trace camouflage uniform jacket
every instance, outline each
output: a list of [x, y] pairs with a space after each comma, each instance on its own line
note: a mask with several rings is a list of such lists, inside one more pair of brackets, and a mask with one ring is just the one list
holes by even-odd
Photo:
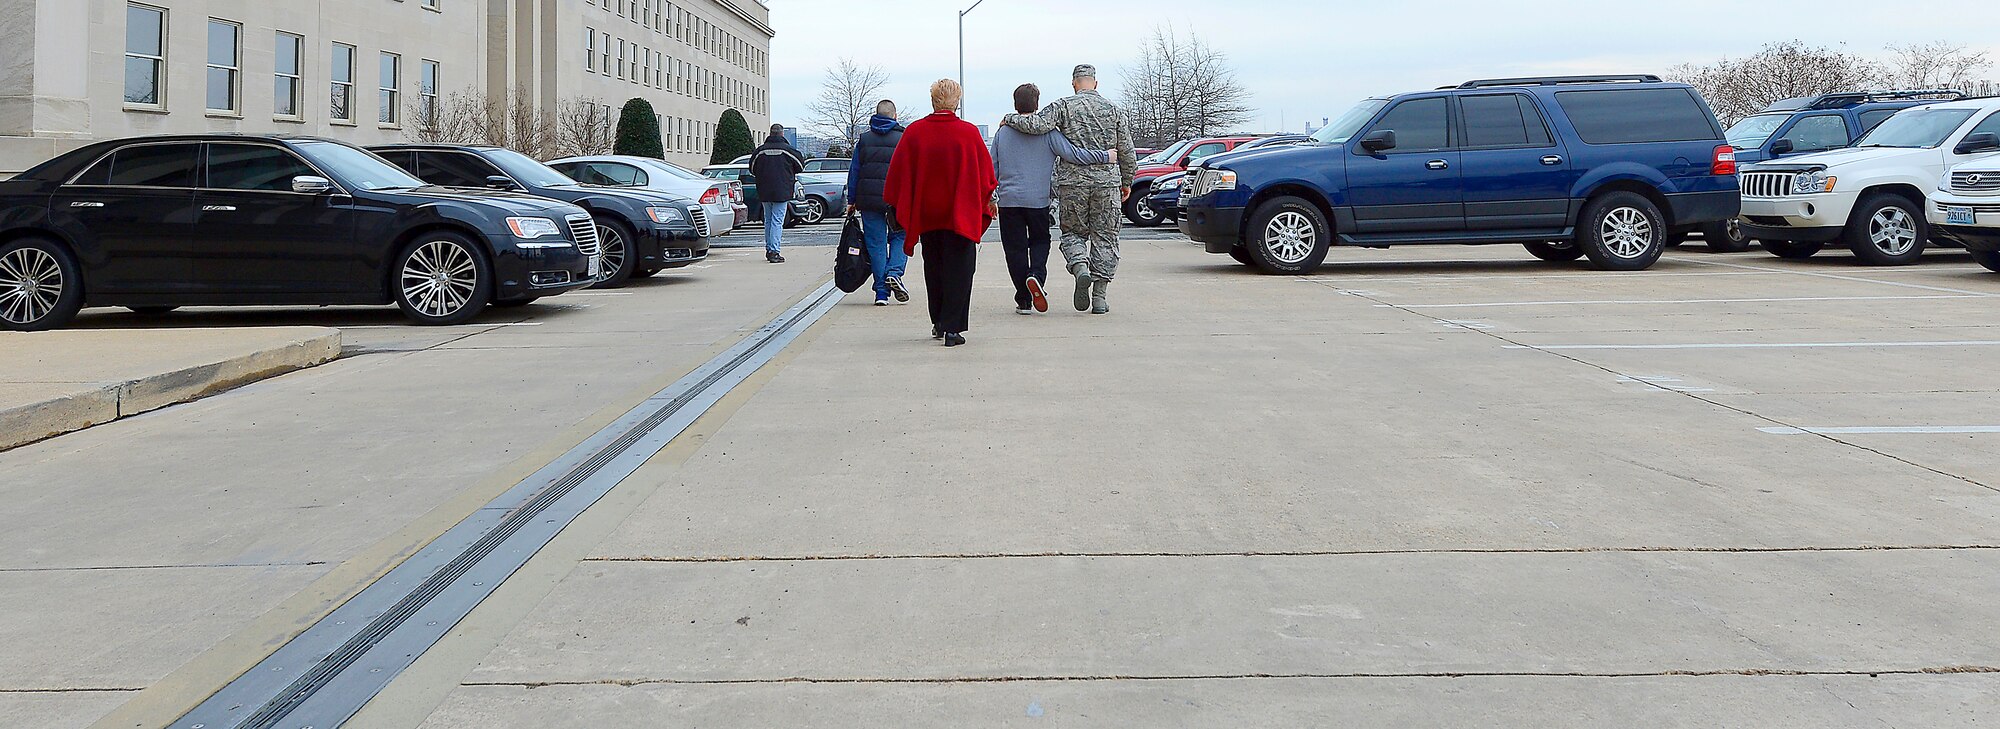
[[1106, 165], [1085, 166], [1062, 160], [1054, 176], [1057, 187], [1106, 188], [1131, 187], [1137, 168], [1131, 135], [1124, 113], [1094, 90], [1087, 90], [1052, 103], [1035, 115], [1009, 114], [1004, 120], [1005, 124], [1026, 133], [1039, 135], [1061, 130], [1076, 147], [1087, 150], [1116, 150], [1118, 154], [1118, 170]]

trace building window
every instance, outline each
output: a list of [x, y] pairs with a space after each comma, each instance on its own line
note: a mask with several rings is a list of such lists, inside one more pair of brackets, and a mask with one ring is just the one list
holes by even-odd
[[611, 49], [612, 43], [611, 39], [608, 33], [604, 33], [599, 36], [601, 41], [600, 48], [600, 71], [606, 75], [610, 75], [612, 71]]
[[439, 98], [439, 84], [440, 62], [423, 59], [420, 63], [420, 76], [419, 83], [421, 123], [425, 129], [434, 129], [438, 121], [440, 109]]
[[400, 56], [384, 52], [380, 57], [378, 105], [378, 122], [385, 125], [396, 125], [401, 118], [398, 107], [400, 100]]
[[229, 21], [210, 19], [209, 23], [207, 77], [207, 110], [214, 112], [238, 113], [241, 26]]
[[356, 57], [356, 49], [352, 46], [336, 43], [332, 46], [331, 73], [331, 118], [336, 121], [352, 123], [355, 119], [353, 111], [354, 92], [353, 88]]
[[294, 118], [302, 116], [301, 106], [302, 86], [302, 53], [304, 37], [279, 31], [276, 35], [276, 44], [274, 64], [274, 114], [279, 117]]
[[597, 56], [598, 50], [597, 33], [594, 28], [586, 27], [586, 62], [585, 66], [586, 71], [595, 72], [597, 68]]
[[432, 10], [441, 11], [440, 4], [441, 0], [422, 0], [421, 4], [424, 8]]
[[622, 80], [627, 78], [627, 51], [626, 42], [622, 39], [617, 40], [617, 56], [616, 77]]
[[166, 26], [166, 9], [130, 3], [127, 8], [124, 103], [148, 106], [163, 106], [164, 33]]

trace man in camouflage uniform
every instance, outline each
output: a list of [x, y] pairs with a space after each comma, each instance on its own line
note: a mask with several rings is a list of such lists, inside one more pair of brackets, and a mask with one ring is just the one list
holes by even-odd
[[1038, 135], [1060, 130], [1079, 148], [1116, 150], [1118, 166], [1090, 166], [1061, 161], [1055, 174], [1055, 190], [1061, 213], [1061, 250], [1076, 281], [1075, 309], [1100, 314], [1108, 313], [1107, 290], [1119, 262], [1119, 228], [1123, 199], [1129, 195], [1137, 168], [1129, 126], [1122, 111], [1098, 93], [1095, 66], [1079, 65], [1073, 70], [1073, 96], [1055, 101], [1036, 114], [1009, 114], [1002, 123], [1021, 132]]

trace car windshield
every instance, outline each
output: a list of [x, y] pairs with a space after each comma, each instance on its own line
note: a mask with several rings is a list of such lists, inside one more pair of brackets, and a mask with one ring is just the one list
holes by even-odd
[[501, 149], [485, 150], [482, 156], [500, 168], [507, 174], [523, 184], [535, 187], [573, 186], [579, 183], [554, 169], [540, 162], [512, 150]]
[[1191, 144], [1191, 140], [1185, 140], [1175, 143], [1166, 149], [1148, 156], [1140, 160], [1139, 164], [1164, 164], [1169, 160], [1176, 158]]
[[329, 171], [346, 185], [368, 191], [422, 187], [426, 184], [404, 170], [369, 152], [341, 144], [326, 142], [297, 142], [296, 147], [321, 169]]
[[1940, 145], [1973, 115], [1975, 109], [1961, 108], [1932, 108], [1916, 107], [1898, 113], [1885, 120], [1859, 140], [1856, 147], [1932, 148]]
[[1314, 140], [1321, 144], [1337, 145], [1346, 143], [1350, 139], [1387, 104], [1388, 100], [1378, 99], [1369, 99], [1358, 104], [1311, 135]]
[[1742, 120], [1730, 127], [1726, 133], [1726, 142], [1739, 149], [1754, 149], [1762, 146], [1791, 115], [1787, 113], [1753, 115]]

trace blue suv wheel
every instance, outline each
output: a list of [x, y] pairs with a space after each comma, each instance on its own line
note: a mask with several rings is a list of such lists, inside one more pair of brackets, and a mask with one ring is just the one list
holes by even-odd
[[1322, 264], [1331, 245], [1332, 228], [1324, 213], [1309, 201], [1293, 196], [1280, 196], [1259, 205], [1250, 221], [1245, 245], [1252, 260], [1266, 272], [1281, 274], [1310, 274]]

